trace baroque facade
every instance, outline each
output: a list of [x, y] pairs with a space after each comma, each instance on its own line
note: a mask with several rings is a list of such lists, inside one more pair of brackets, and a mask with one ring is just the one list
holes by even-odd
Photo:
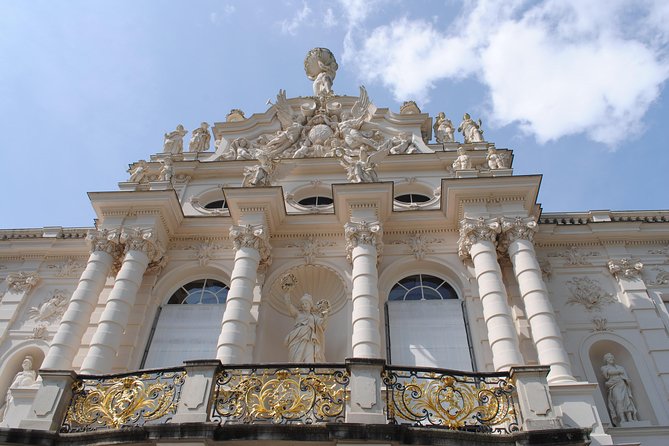
[[485, 140], [481, 123], [466, 114], [457, 129], [442, 112], [434, 120], [409, 101], [397, 112], [374, 106], [363, 86], [357, 96], [337, 95], [333, 88], [338, 64], [329, 50], [316, 47], [305, 58], [305, 72], [313, 84], [313, 97], [290, 98], [281, 90], [267, 112], [247, 116], [233, 109], [222, 123], [203, 124], [189, 134], [182, 125], [164, 135], [163, 151], [131, 165], [128, 178], [116, 191], [89, 193], [97, 217], [96, 228], [0, 229], [0, 444], [204, 444], [289, 441], [307, 444], [365, 443], [384, 444], [621, 444], [664, 445], [669, 434], [669, 238], [669, 211], [544, 213], [536, 202], [541, 176], [513, 176], [512, 152]]

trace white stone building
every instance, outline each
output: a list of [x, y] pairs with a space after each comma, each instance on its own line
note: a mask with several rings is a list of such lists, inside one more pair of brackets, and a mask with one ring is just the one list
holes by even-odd
[[98, 220], [95, 228], [0, 229], [0, 444], [272, 444], [278, 440], [304, 444], [368, 443], [379, 444], [587, 444], [665, 445], [669, 434], [669, 315], [664, 299], [669, 300], [669, 211], [544, 213], [536, 202], [541, 176], [513, 176], [511, 151], [484, 141], [479, 124], [466, 115], [460, 127], [464, 142], [457, 142], [453, 125], [440, 114], [436, 121], [409, 102], [398, 112], [372, 105], [363, 87], [357, 97], [332, 92], [337, 65], [329, 50], [315, 49], [308, 54], [304, 66], [314, 85], [314, 97], [288, 99], [282, 91], [268, 111], [250, 116], [236, 109], [210, 129], [205, 123], [187, 138], [183, 126], [165, 135], [164, 150], [130, 166], [130, 179], [115, 191], [89, 193]]

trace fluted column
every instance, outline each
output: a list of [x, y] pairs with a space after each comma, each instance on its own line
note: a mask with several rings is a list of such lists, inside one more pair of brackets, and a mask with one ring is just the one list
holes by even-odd
[[120, 236], [120, 242], [125, 245], [125, 254], [121, 266], [91, 342], [90, 348], [83, 362], [81, 370], [81, 374], [94, 374], [110, 372], [128, 322], [129, 316], [135, 303], [136, 297], [144, 275], [150, 262], [157, 262], [163, 257], [163, 249], [155, 239], [150, 229], [123, 229]]
[[373, 222], [369, 223], [363, 222], [350, 222], [345, 225], [345, 230], [347, 257], [352, 264], [352, 353], [354, 358], [381, 358], [380, 337], [380, 322], [377, 263], [382, 247], [382, 228], [379, 222]]
[[530, 325], [533, 340], [537, 350], [539, 363], [551, 367], [547, 378], [549, 382], [574, 381], [568, 356], [564, 346], [560, 330], [548, 294], [536, 256], [533, 244], [533, 238], [537, 228], [537, 224], [532, 217], [522, 218], [502, 218], [502, 245], [507, 248], [525, 308], [526, 315]]
[[519, 349], [519, 343], [516, 330], [508, 303], [508, 299], [496, 253], [496, 239], [501, 229], [498, 219], [487, 219], [481, 218], [475, 219], [465, 218], [460, 223], [459, 254], [464, 261], [470, 258], [473, 263], [490, 344], [493, 355], [493, 364], [496, 371], [504, 371], [515, 365], [523, 365], [523, 359]]
[[41, 368], [46, 369], [58, 369], [63, 370], [72, 368], [72, 362], [81, 343], [82, 338], [106, 281], [114, 261], [119, 256], [119, 232], [105, 229], [88, 232], [87, 239], [91, 245], [91, 252], [86, 267], [70, 300], [67, 309], [62, 318], [60, 324], [43, 362]]
[[231, 226], [230, 231], [230, 238], [233, 242], [235, 253], [234, 264], [220, 333], [217, 345], [217, 357], [223, 364], [237, 364], [244, 361], [248, 340], [248, 333], [255, 286], [257, 280], [258, 268], [261, 262], [268, 262], [270, 250], [267, 233], [263, 225], [248, 225], [246, 226]]

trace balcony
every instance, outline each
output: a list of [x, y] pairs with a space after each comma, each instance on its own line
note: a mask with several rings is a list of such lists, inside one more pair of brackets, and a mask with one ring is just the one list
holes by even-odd
[[[71, 372], [42, 371], [43, 383], [31, 409], [36, 418], [28, 417], [18, 428], [0, 431], [0, 442], [11, 444], [40, 442], [51, 444], [113, 443], [142, 444], [179, 441], [202, 444], [233, 439], [237, 441], [366, 442], [440, 444], [494, 443], [503, 445], [530, 444], [584, 445], [588, 440], [587, 430], [562, 427], [553, 414], [545, 378], [548, 369], [544, 367], [518, 367], [507, 373], [472, 373], [430, 368], [388, 366], [381, 360], [350, 359], [344, 364], [280, 364], [223, 366], [219, 361], [186, 361], [183, 367], [140, 371], [115, 375], [76, 375]], [[52, 410], [41, 410], [50, 395]]]

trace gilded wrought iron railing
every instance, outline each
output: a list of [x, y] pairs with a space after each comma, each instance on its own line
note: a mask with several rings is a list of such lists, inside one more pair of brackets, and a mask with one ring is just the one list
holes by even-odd
[[217, 421], [223, 424], [232, 423], [308, 424], [323, 422], [344, 422], [349, 374], [342, 365], [316, 365], [310, 366], [292, 364], [267, 367], [244, 366], [222, 369], [216, 377], [211, 421]]
[[508, 374], [492, 373], [469, 373], [446, 370], [423, 368], [404, 368], [388, 366], [384, 372], [383, 381], [386, 387], [386, 409], [389, 422], [395, 424], [410, 424], [420, 426], [435, 426], [458, 430], [492, 433], [508, 433], [519, 430], [517, 417], [513, 399], [514, 386], [510, 382]]
[[79, 376], [72, 385], [73, 395], [60, 431], [67, 433], [141, 426], [148, 424], [161, 424], [167, 422], [176, 411], [186, 373], [183, 368], [176, 368], [101, 376]]

